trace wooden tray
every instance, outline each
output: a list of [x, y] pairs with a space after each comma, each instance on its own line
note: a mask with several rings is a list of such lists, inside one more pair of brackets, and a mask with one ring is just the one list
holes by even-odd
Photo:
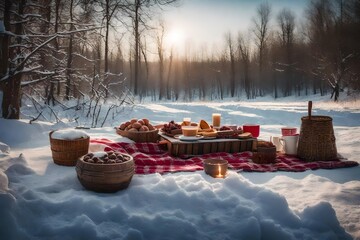
[[166, 142], [169, 153], [174, 156], [189, 155], [199, 155], [217, 152], [226, 152], [231, 153], [248, 151], [252, 151], [255, 147], [257, 141], [253, 138], [243, 139], [218, 139], [218, 138], [210, 140], [203, 140], [203, 139], [195, 141], [182, 141], [165, 135], [160, 133], [160, 137], [162, 141]]

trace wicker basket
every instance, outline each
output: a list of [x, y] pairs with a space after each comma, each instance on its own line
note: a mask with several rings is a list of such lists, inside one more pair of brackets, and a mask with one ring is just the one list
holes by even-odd
[[49, 132], [50, 146], [51, 144], [52, 157], [55, 164], [66, 166], [75, 166], [78, 159], [82, 156], [88, 153], [89, 145], [90, 138], [82, 138], [74, 140], [70, 140], [56, 139], [52, 138], [52, 135], [54, 131]]
[[253, 155], [252, 159], [254, 163], [261, 164], [266, 164], [275, 163], [276, 159], [276, 148], [275, 146], [273, 147], [257, 147], [257, 152], [254, 152]]
[[86, 162], [82, 159], [78, 160], [76, 166], [76, 170], [78, 178], [80, 182], [86, 189], [98, 192], [115, 192], [124, 189], [128, 187], [134, 174], [135, 170], [135, 166], [133, 158], [129, 155], [126, 155], [131, 159], [127, 161], [122, 163], [106, 164], [102, 164], [90, 163]]
[[143, 132], [137, 132], [125, 131], [121, 130], [118, 128], [116, 128], [116, 132], [120, 135], [124, 137], [126, 137], [138, 143], [145, 142], [157, 142], [159, 138], [158, 134], [159, 130], [157, 129], [149, 131]]
[[332, 118], [327, 116], [311, 116], [312, 103], [310, 100], [308, 108], [308, 114], [310, 115], [301, 118], [302, 123], [301, 124], [299, 140], [297, 153], [299, 157], [307, 161], [324, 161], [337, 159], [336, 139], [335, 139], [333, 127], [332, 122]]

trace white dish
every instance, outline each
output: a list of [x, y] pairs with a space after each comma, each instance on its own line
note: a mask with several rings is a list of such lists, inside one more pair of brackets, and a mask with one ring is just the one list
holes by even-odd
[[203, 138], [204, 137], [200, 135], [194, 136], [189, 136], [179, 135], [177, 138], [182, 141], [195, 141]]

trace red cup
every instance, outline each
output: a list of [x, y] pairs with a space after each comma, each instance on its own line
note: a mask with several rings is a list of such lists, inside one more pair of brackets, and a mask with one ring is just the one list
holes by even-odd
[[297, 128], [293, 127], [285, 127], [281, 128], [281, 130], [282, 136], [291, 136], [297, 134]]
[[243, 126], [243, 132], [247, 132], [251, 133], [254, 138], [257, 138], [259, 136], [260, 130], [260, 125], [254, 124], [246, 124], [244, 125]]

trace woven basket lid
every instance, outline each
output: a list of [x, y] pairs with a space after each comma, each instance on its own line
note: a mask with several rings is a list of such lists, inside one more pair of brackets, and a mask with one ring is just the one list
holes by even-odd
[[308, 121], [323, 122], [332, 121], [332, 118], [328, 116], [322, 116], [318, 115], [320, 116], [314, 116], [308, 117], [310, 116], [305, 116], [300, 119], [303, 121]]

